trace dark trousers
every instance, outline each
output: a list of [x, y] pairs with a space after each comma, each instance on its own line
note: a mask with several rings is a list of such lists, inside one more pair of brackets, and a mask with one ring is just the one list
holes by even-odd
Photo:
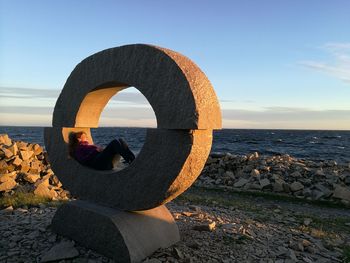
[[91, 162], [89, 166], [95, 169], [100, 170], [109, 170], [113, 169], [113, 158], [117, 155], [121, 155], [127, 163], [131, 163], [135, 158], [134, 154], [131, 152], [128, 146], [124, 140], [120, 139], [116, 139], [112, 141], [111, 141], [104, 150], [97, 154], [93, 160]]

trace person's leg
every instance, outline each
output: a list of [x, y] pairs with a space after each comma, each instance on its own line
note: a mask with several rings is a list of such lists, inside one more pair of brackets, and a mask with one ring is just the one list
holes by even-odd
[[96, 156], [91, 164], [91, 167], [101, 170], [109, 170], [113, 169], [113, 159], [116, 155], [120, 155], [124, 158], [126, 162], [131, 163], [135, 158], [134, 154], [132, 153], [125, 142], [121, 139], [117, 140], [114, 140], [109, 143], [105, 149]]
[[91, 167], [98, 170], [112, 170], [113, 168], [113, 159], [116, 154], [109, 148], [105, 148], [103, 151], [96, 155], [89, 165]]
[[125, 155], [127, 156], [127, 159], [125, 159], [123, 155], [122, 155], [125, 160], [130, 163], [135, 159], [135, 155], [134, 154], [129, 148], [126, 142], [121, 138], [118, 139], [123, 150]]

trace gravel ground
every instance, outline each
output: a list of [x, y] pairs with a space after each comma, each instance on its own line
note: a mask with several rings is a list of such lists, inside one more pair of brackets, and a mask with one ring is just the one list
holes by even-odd
[[[232, 205], [223, 205], [213, 199], [207, 199], [207, 192], [204, 199], [199, 198], [189, 201], [193, 197], [193, 193], [183, 198], [179, 198], [167, 205], [177, 222], [181, 235], [181, 241], [173, 246], [168, 248], [158, 250], [144, 261], [153, 263], [162, 262], [310, 262], [344, 262], [342, 249], [346, 246], [350, 246], [350, 212], [346, 210], [308, 206], [308, 209], [300, 205], [281, 202], [267, 202], [261, 199], [238, 198]], [[53, 206], [42, 206], [38, 207], [0, 210], [0, 262], [39, 262], [48, 261], [54, 252], [62, 257], [56, 262], [113, 262], [113, 261], [79, 245], [73, 241], [57, 235], [50, 230], [50, 222], [57, 208]]]

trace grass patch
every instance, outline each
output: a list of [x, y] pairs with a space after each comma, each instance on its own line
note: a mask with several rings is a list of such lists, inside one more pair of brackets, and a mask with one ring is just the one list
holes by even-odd
[[232, 236], [227, 235], [223, 236], [224, 245], [232, 246], [245, 244], [250, 241], [251, 241], [251, 238], [248, 237], [243, 235], [236, 236]]
[[[196, 203], [194, 204], [205, 205], [211, 207], [215, 206], [216, 207], [220, 206], [223, 207], [233, 207], [242, 209], [246, 209], [248, 205], [244, 203], [240, 200], [232, 199], [225, 198], [225, 196], [219, 197], [221, 196], [214, 196], [198, 194], [198, 193], [187, 192], [180, 195], [182, 196], [177, 197], [176, 201], [185, 202]], [[255, 210], [253, 205], [250, 204], [249, 211]]]
[[[276, 201], [277, 200], [290, 201], [288, 197], [276, 198], [274, 194], [256, 193], [255, 194], [242, 192], [238, 193], [222, 189], [208, 189], [195, 187], [184, 193], [175, 200], [176, 201], [192, 203], [200, 205], [205, 205], [211, 207], [232, 207], [249, 212], [253, 212], [252, 217], [255, 221], [263, 222], [270, 221], [272, 208], [262, 209], [262, 207], [255, 203], [254, 200], [257, 196], [262, 198]], [[300, 224], [302, 227], [304, 218], [308, 218], [312, 219], [310, 226], [305, 228], [305, 230], [310, 228], [324, 231], [328, 233], [332, 232], [337, 233], [346, 233], [350, 234], [350, 228], [344, 224], [349, 222], [349, 218], [345, 217], [325, 218], [321, 218], [316, 215], [310, 214], [306, 212], [302, 214], [298, 213], [293, 214], [293, 216]], [[305, 200], [301, 200], [297, 199], [297, 202], [292, 202], [296, 199], [294, 197], [291, 203], [305, 203]], [[282, 216], [284, 208], [281, 208], [282, 212]], [[243, 197], [245, 198], [238, 198]]]
[[292, 202], [290, 203], [309, 204], [323, 207], [336, 208], [342, 208], [349, 209], [349, 206], [342, 203], [335, 203], [334, 201], [318, 200], [308, 200], [303, 198], [299, 198], [285, 194], [281, 194], [270, 192], [252, 191], [254, 190], [245, 191], [233, 189], [226, 189], [215, 187], [205, 187], [193, 186], [189, 189], [195, 192], [202, 191], [210, 193], [210, 192], [215, 193], [225, 193], [243, 197], [254, 198], [260, 197], [267, 200], [280, 201]]
[[14, 195], [2, 197], [0, 199], [0, 209], [6, 208], [7, 207], [12, 206], [15, 208], [27, 206], [28, 207], [33, 206], [37, 206], [40, 204], [47, 204], [49, 203], [53, 205], [58, 205], [62, 202], [60, 201], [52, 201], [48, 198], [34, 195], [33, 193], [15, 193]]
[[345, 246], [343, 249], [343, 259], [345, 263], [350, 263], [350, 246]]
[[310, 215], [301, 216], [299, 215], [295, 215], [295, 217], [299, 219], [301, 223], [305, 217], [312, 219], [310, 226], [314, 228], [319, 229], [327, 230], [326, 232], [330, 232], [328, 230], [332, 230], [336, 233], [346, 233], [350, 234], [350, 228], [344, 224], [349, 223], [350, 219], [345, 217], [336, 217], [331, 219], [325, 218], [320, 218]]

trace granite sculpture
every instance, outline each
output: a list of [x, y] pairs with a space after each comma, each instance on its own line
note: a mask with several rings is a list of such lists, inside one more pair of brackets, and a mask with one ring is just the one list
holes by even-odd
[[[53, 219], [53, 229], [59, 233], [70, 237], [87, 246], [120, 262], [139, 262], [161, 246], [169, 246], [179, 240], [178, 229], [170, 213], [164, 205], [185, 191], [196, 179], [203, 168], [210, 151], [212, 142], [212, 130], [221, 128], [221, 112], [215, 92], [205, 74], [188, 58], [176, 52], [164, 48], [141, 44], [135, 44], [108, 49], [97, 53], [85, 59], [77, 65], [69, 77], [55, 105], [51, 128], [45, 128], [44, 134], [46, 147], [53, 170], [63, 184], [78, 200], [62, 206]], [[157, 128], [147, 130], [146, 141], [140, 153], [131, 165], [120, 171], [98, 171], [81, 165], [69, 156], [67, 147], [69, 131], [85, 131], [92, 143], [90, 128], [98, 127], [100, 115], [108, 101], [120, 91], [131, 86], [135, 87], [144, 95], [151, 105], [155, 113], [157, 121]]]

